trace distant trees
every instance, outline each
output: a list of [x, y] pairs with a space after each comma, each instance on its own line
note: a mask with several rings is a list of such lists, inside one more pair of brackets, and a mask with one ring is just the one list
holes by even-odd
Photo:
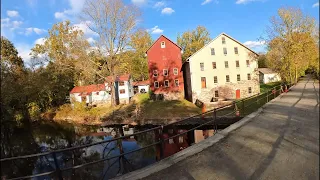
[[178, 35], [177, 40], [177, 44], [182, 48], [183, 52], [182, 57], [182, 61], [185, 62], [188, 57], [189, 57], [204, 46], [205, 45], [211, 41], [210, 34], [207, 29], [203, 26], [197, 26], [197, 28], [191, 31], [187, 31], [182, 34], [183, 35]]
[[259, 54], [259, 56], [257, 60], [258, 62], [258, 68], [267, 68], [267, 61], [266, 54]]
[[317, 67], [317, 71], [319, 71], [318, 58], [319, 60], [319, 54], [318, 50], [319, 46], [319, 41], [318, 37], [319, 31], [314, 18], [304, 15], [300, 9], [290, 8], [284, 8], [278, 10], [278, 17], [271, 17], [271, 25], [268, 27], [266, 40], [268, 44], [267, 60], [267, 65], [276, 71], [280, 73], [281, 77], [286, 81], [292, 82], [296, 82], [298, 77], [303, 74], [306, 69], [311, 66], [313, 67]]

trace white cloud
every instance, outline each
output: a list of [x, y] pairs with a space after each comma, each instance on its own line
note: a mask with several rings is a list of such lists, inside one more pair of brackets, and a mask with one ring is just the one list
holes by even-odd
[[44, 29], [35, 28], [29, 27], [31, 28], [26, 28], [26, 30], [24, 34], [27, 35], [29, 35], [33, 33], [33, 32], [39, 35], [46, 32], [46, 30]]
[[159, 1], [155, 3], [157, 4], [154, 5], [154, 8], [161, 8], [165, 6], [167, 4], [163, 1]]
[[[206, 0], [202, 2], [201, 5], [204, 5], [209, 3], [213, 1], [211, 0]], [[218, 0], [214, 0], [214, 3], [218, 4], [220, 2]]]
[[82, 32], [83, 32], [85, 36], [97, 36], [98, 34], [94, 32], [90, 29], [89, 30], [88, 24], [89, 26], [91, 22], [89, 21], [84, 21], [86, 22], [81, 22], [77, 24], [74, 24], [75, 29], [82, 30]]
[[147, 4], [148, 0], [131, 0], [131, 2], [137, 6], [141, 6]]
[[172, 8], [168, 7], [164, 8], [163, 8], [161, 12], [163, 14], [168, 14], [169, 15], [173, 13], [174, 12], [175, 12]]
[[91, 44], [95, 42], [97, 42], [91, 37], [86, 39], [88, 40], [87, 41]]
[[267, 43], [264, 41], [247, 41], [243, 43], [243, 44], [249, 48], [255, 48], [260, 47], [265, 45]]
[[10, 18], [3, 18], [5, 19], [1, 19], [1, 28], [9, 28], [13, 30], [20, 27], [23, 23], [22, 21], [11, 21]]
[[12, 21], [12, 26], [15, 30], [15, 28], [19, 28], [21, 24], [22, 26], [23, 22], [21, 21]]
[[34, 46], [22, 43], [18, 43], [16, 44], [15, 45], [15, 46], [18, 51], [18, 55], [22, 57], [22, 58], [25, 63], [29, 63], [31, 58], [31, 56], [29, 55], [31, 52], [31, 48]]
[[36, 40], [35, 40], [34, 44], [44, 45], [43, 44], [45, 43], [46, 39], [47, 38], [40, 38]]
[[237, 0], [236, 3], [237, 4], [246, 4], [250, 2], [258, 1], [262, 1], [260, 0]]
[[159, 26], [156, 26], [150, 29], [147, 30], [150, 32], [152, 33], [150, 34], [159, 34], [163, 33], [164, 30], [163, 30], [159, 28], [157, 27]]
[[314, 7], [318, 7], [319, 6], [319, 2], [316, 3], [312, 5], [313, 9]]
[[56, 19], [59, 19], [64, 20], [73, 18], [74, 16], [81, 12], [82, 9], [84, 4], [85, 0], [67, 0], [69, 1], [70, 9], [65, 10], [61, 12], [55, 12], [54, 16], [55, 16]]
[[17, 11], [12, 10], [11, 12], [11, 10], [7, 10], [7, 15], [10, 17], [19, 17], [19, 12]]

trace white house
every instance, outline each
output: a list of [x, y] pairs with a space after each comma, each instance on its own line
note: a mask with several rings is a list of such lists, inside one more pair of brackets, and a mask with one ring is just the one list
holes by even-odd
[[145, 93], [149, 92], [149, 84], [150, 84], [149, 80], [145, 80], [147, 81], [138, 81], [133, 83], [133, 86], [136, 92], [134, 93]]
[[267, 68], [261, 68], [257, 69], [259, 70], [259, 79], [260, 83], [264, 83], [264, 84], [272, 82], [276, 82], [281, 81], [281, 78], [279, 74], [275, 72], [271, 69]]
[[70, 99], [72, 104], [75, 101], [80, 102], [84, 102], [88, 104], [94, 104], [103, 103], [107, 102], [110, 98], [110, 94], [108, 93], [107, 93], [105, 84], [93, 84], [95, 85], [81, 86], [77, 86], [73, 88], [70, 92]]
[[[88, 104], [92, 104], [92, 105], [104, 103], [112, 101], [111, 100], [111, 89], [108, 84], [112, 81], [112, 77], [108, 76], [105, 83], [103, 84], [97, 84], [85, 86], [77, 86], [73, 88], [70, 92], [70, 97], [71, 103], [76, 102], [74, 101], [80, 102], [84, 102]], [[123, 75], [117, 76], [114, 84], [116, 92], [115, 94], [116, 100], [119, 100], [119, 103], [123, 103], [125, 104], [129, 103], [131, 98], [134, 94], [133, 92], [132, 79], [131, 77], [128, 73], [127, 75]]]
[[189, 57], [183, 65], [185, 97], [190, 101], [195, 102], [197, 99], [205, 103], [219, 99], [237, 99], [251, 96], [260, 92], [258, 69], [257, 60], [258, 54], [253, 51], [241, 43], [225, 33], [222, 33], [195, 53]]
[[[115, 87], [117, 93], [115, 94], [116, 96], [116, 100], [119, 100], [120, 103], [127, 104], [129, 103], [131, 99], [134, 94], [133, 89], [133, 82], [132, 78], [130, 74], [127, 74], [123, 75], [117, 76], [115, 82], [117, 83], [114, 83]], [[108, 87], [108, 83], [111, 82], [112, 82], [112, 76], [108, 76], [105, 83], [106, 87]]]

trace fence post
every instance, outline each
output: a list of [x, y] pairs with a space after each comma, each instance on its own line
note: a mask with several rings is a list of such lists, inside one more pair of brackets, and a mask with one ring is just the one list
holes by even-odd
[[269, 101], [269, 97], [268, 99], [269, 93], [268, 89], [267, 92], [267, 104]]
[[274, 86], [274, 100], [276, 97], [276, 88]]
[[243, 112], [245, 112], [244, 107], [244, 100], [242, 100], [242, 116], [243, 118], [245, 113]]
[[213, 120], [214, 125], [213, 123], [214, 132], [215, 134], [217, 129], [216, 126], [216, 111], [217, 110], [213, 109], [213, 114], [214, 122]]
[[52, 152], [52, 156], [53, 156], [56, 169], [56, 172], [58, 176], [59, 180], [63, 180], [60, 168], [59, 169], [59, 165], [56, 157], [56, 153], [54, 152]]
[[159, 132], [160, 142], [160, 160], [163, 159], [164, 155], [164, 149], [163, 134], [163, 126], [161, 126], [160, 133]]

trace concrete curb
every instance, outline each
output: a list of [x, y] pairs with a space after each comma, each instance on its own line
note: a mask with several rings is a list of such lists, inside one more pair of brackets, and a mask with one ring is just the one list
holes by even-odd
[[[144, 178], [164, 169], [168, 168], [174, 164], [200, 152], [209, 147], [220, 141], [222, 139], [226, 137], [233, 131], [243, 126], [249, 122], [254, 118], [264, 111], [262, 110], [266, 107], [282, 97], [285, 93], [281, 94], [264, 105], [256, 111], [248, 115], [239, 121], [233, 124], [221, 131], [217, 133], [213, 136], [208, 138], [181, 151], [175, 154], [160, 161], [140, 169], [126, 174], [118, 177], [113, 178], [113, 180], [124, 180], [128, 179], [131, 180], [135, 180]], [[290, 89], [294, 87], [293, 85]]]

